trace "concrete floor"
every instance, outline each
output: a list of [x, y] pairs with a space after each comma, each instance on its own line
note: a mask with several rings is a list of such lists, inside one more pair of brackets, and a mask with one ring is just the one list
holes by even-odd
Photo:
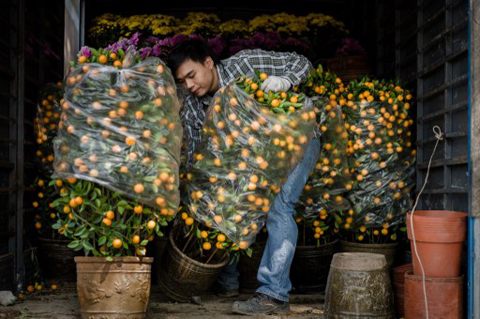
[[[276, 319], [284, 318], [293, 319], [322, 319], [323, 295], [291, 295], [291, 312], [286, 315], [239, 316], [230, 313], [232, 302], [237, 299], [220, 298], [210, 294], [202, 296], [202, 304], [180, 304], [170, 302], [164, 299], [156, 285], [152, 285], [151, 291], [151, 295], [146, 319], [173, 319], [196, 318], [205, 319], [209, 318], [220, 319], [261, 318]], [[75, 284], [63, 284], [55, 293], [36, 293], [32, 295], [28, 295], [24, 301], [17, 302], [14, 306], [0, 307], [0, 319], [28, 318], [43, 319], [80, 319], [80, 317]], [[239, 300], [247, 299], [250, 295], [245, 294], [240, 296]]]

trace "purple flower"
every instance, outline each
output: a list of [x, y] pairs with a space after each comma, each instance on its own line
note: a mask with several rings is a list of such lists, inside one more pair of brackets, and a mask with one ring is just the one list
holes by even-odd
[[158, 57], [163, 53], [162, 49], [158, 43], [154, 46], [153, 46], [151, 55]]
[[157, 42], [162, 41], [157, 37], [153, 36], [149, 36], [146, 40], [147, 43], [159, 43]]
[[143, 59], [149, 56], [152, 52], [152, 48], [150, 47], [145, 47], [141, 49], [140, 50], [140, 57]]
[[218, 56], [220, 56], [226, 46], [226, 43], [224, 39], [220, 36], [216, 36], [215, 38], [209, 39], [207, 43], [211, 47], [213, 52]]
[[159, 40], [157, 43], [161, 46], [169, 47], [173, 46], [173, 42], [171, 37], [167, 37], [167, 38], [162, 39], [164, 40]]
[[117, 53], [120, 45], [117, 41], [116, 43], [110, 45], [105, 48], [107, 51], [111, 51], [112, 52]]
[[137, 46], [139, 41], [140, 34], [141, 33], [137, 32], [136, 33], [135, 32], [129, 40], [128, 39], [128, 44], [131, 45]]
[[171, 40], [171, 45], [174, 46], [185, 41], [189, 39], [190, 38], [186, 35], [180, 34], [179, 35], [175, 35]]
[[352, 55], [359, 54], [361, 55], [366, 54], [364, 47], [360, 45], [360, 43], [356, 40], [352, 38], [343, 38], [340, 45], [336, 51], [336, 55]]
[[300, 48], [301, 50], [306, 51], [310, 48], [309, 44], [295, 38], [289, 38], [285, 40], [285, 44], [289, 46], [296, 47]]
[[85, 46], [81, 48], [80, 52], [80, 56], [84, 56], [88, 58], [92, 55], [89, 47], [87, 46]]

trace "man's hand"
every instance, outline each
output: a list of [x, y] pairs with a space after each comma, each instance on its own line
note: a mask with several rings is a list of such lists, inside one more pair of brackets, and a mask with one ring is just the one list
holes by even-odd
[[263, 83], [261, 87], [262, 90], [266, 92], [272, 91], [273, 92], [278, 92], [280, 91], [285, 92], [289, 90], [291, 86], [290, 82], [284, 78], [275, 76], [269, 76]]

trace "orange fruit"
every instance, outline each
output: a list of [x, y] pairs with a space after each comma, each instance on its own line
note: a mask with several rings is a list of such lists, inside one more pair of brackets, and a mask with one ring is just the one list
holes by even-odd
[[35, 289], [33, 285], [29, 285], [28, 287], [27, 285], [27, 292], [32, 293], [33, 293]]
[[112, 243], [113, 247], [117, 249], [121, 248], [123, 244], [122, 240], [121, 240], [117, 238], [115, 239], [114, 239]]
[[203, 238], [207, 238], [208, 236], [208, 232], [206, 231], [202, 231], [201, 234], [202, 239]]
[[83, 198], [79, 196], [77, 196], [74, 200], [76, 204], [77, 205], [81, 205], [83, 202]]
[[100, 55], [98, 59], [99, 63], [103, 64], [107, 63], [108, 58], [107, 57], [106, 55]]
[[141, 111], [137, 111], [135, 114], [135, 117], [138, 119], [142, 119], [144, 115], [145, 114]]
[[204, 242], [202, 246], [204, 250], [210, 250], [212, 247], [211, 243], [207, 242]]
[[148, 220], [147, 227], [150, 231], [151, 230], [155, 228], [156, 224], [157, 223], [153, 220], [150, 220], [149, 222]]
[[142, 193], [145, 189], [145, 187], [140, 183], [136, 184], [134, 187], [134, 191], [137, 193]]
[[187, 226], [189, 226], [193, 224], [194, 220], [192, 217], [189, 217], [185, 219], [185, 222]]
[[128, 172], [128, 168], [126, 166], [122, 166], [120, 169], [121, 172], [123, 173], [127, 173]]
[[127, 145], [131, 146], [135, 144], [135, 138], [131, 137], [127, 137], [125, 141]]
[[112, 220], [113, 220], [115, 216], [114, 212], [110, 210], [111, 211], [107, 211], [106, 214], [106, 218]]
[[261, 73], [260, 75], [260, 79], [263, 81], [265, 81], [268, 77], [269, 76], [265, 73]]
[[248, 243], [245, 241], [241, 241], [239, 244], [239, 248], [242, 249], [247, 249], [248, 247]]
[[82, 56], [79, 57], [78, 60], [79, 63], [85, 63], [87, 61], [87, 57], [82, 55]]
[[139, 244], [140, 242], [140, 236], [136, 235], [135, 234], [132, 238], [132, 243], [135, 244]]
[[41, 285], [36, 285], [35, 288], [37, 291], [42, 291], [43, 290], [43, 286]]
[[120, 60], [116, 60], [115, 62], [114, 60], [113, 66], [116, 67], [121, 67], [122, 66], [122, 62]]
[[37, 229], [41, 229], [42, 227], [42, 226], [41, 222], [36, 222], [35, 225], [36, 230]]
[[111, 220], [107, 218], [103, 218], [102, 221], [102, 223], [106, 225], [106, 226], [110, 226], [112, 223], [112, 221]]
[[111, 53], [110, 53], [109, 57], [114, 60], [117, 58], [117, 54], [113, 52]]
[[219, 234], [217, 237], [217, 241], [219, 242], [223, 242], [227, 239], [226, 238], [224, 234]]
[[139, 205], [138, 205], [134, 207], [134, 212], [138, 214], [139, 214], [143, 212], [143, 206]]

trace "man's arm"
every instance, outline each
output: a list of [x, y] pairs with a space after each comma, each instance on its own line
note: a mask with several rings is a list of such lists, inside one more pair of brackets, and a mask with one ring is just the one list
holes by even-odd
[[303, 80], [307, 78], [310, 73], [314, 69], [309, 60], [305, 57], [292, 52], [278, 52], [256, 49], [254, 50], [243, 50], [229, 59], [229, 64], [233, 62], [232, 65], [244, 62], [252, 69], [267, 73], [267, 74], [284, 78], [293, 86], [297, 85]]

